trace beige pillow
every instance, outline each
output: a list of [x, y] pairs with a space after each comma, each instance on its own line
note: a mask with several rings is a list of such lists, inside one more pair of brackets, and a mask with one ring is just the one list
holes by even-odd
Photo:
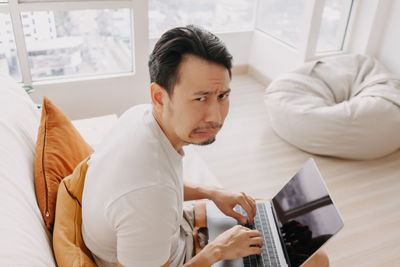
[[89, 267], [96, 266], [89, 250], [84, 244], [81, 231], [82, 215], [81, 204], [85, 178], [88, 167], [87, 163], [89, 156], [76, 166], [72, 174], [61, 181], [58, 191], [53, 236], [53, 248], [58, 267], [59, 266], [74, 267], [82, 266]]

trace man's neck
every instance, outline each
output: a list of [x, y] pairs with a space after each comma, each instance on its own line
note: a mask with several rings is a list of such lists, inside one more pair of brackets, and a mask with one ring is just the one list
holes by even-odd
[[164, 134], [167, 138], [176, 151], [182, 156], [184, 155], [184, 154], [182, 147], [186, 144], [180, 140], [179, 139], [177, 136], [168, 131], [166, 126], [164, 125], [161, 114], [160, 114], [154, 110], [154, 107], [152, 113], [154, 118]]

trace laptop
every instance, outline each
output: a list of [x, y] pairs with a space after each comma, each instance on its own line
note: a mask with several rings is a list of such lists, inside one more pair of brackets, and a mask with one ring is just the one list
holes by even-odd
[[[330, 195], [314, 160], [310, 158], [305, 164], [271, 201], [264, 200], [256, 202], [257, 212], [252, 228], [257, 229], [261, 234], [264, 242], [261, 255], [252, 255], [241, 259], [221, 261], [212, 266], [234, 267], [251, 266], [284, 266], [297, 267], [303, 264], [324, 244], [344, 226], [343, 221]], [[210, 243], [221, 233], [238, 224], [236, 220], [223, 214], [212, 201], [208, 201], [206, 206], [207, 210], [207, 224]], [[238, 204], [234, 209], [247, 217], [245, 212]]]

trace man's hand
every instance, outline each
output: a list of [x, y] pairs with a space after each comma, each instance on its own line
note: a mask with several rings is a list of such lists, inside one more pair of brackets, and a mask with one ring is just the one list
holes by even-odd
[[214, 189], [212, 193], [210, 194], [210, 198], [222, 212], [226, 215], [234, 218], [243, 224], [246, 224], [246, 218], [240, 214], [234, 211], [233, 208], [238, 204], [245, 210], [248, 215], [249, 223], [251, 225], [253, 224], [253, 220], [256, 214], [256, 206], [255, 201], [252, 197], [248, 196], [243, 192], [239, 193], [231, 192], [221, 189]]
[[252, 230], [243, 226], [237, 225], [219, 235], [217, 238], [210, 243], [210, 247], [214, 246], [220, 249], [220, 260], [231, 260], [241, 258], [250, 255], [261, 254], [261, 248], [263, 244], [262, 238], [260, 234], [257, 230]]
[[215, 263], [221, 260], [231, 260], [241, 258], [249, 255], [260, 254], [262, 252], [261, 248], [263, 244], [262, 238], [260, 234], [257, 230], [252, 230], [240, 225], [236, 225], [221, 234], [214, 240], [205, 246], [197, 255], [184, 265], [186, 267], [198, 267], [211, 266]]
[[203, 199], [208, 199], [212, 200], [221, 211], [226, 215], [234, 218], [243, 224], [246, 224], [246, 218], [240, 214], [237, 213], [232, 209], [238, 204], [245, 210], [248, 215], [249, 220], [249, 224], [252, 225], [254, 217], [256, 214], [256, 207], [255, 200], [244, 193], [238, 193], [230, 192], [226, 190], [220, 188], [212, 187], [207, 187], [199, 185], [192, 184], [186, 181], [184, 183], [184, 201]]

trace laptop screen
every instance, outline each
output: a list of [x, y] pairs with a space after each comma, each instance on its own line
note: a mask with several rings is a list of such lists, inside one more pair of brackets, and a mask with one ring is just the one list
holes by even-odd
[[299, 266], [305, 261], [331, 237], [343, 227], [343, 222], [328, 192], [324, 182], [313, 159], [309, 159], [305, 165], [283, 188], [273, 199], [272, 202], [276, 213], [277, 221], [291, 266]]

